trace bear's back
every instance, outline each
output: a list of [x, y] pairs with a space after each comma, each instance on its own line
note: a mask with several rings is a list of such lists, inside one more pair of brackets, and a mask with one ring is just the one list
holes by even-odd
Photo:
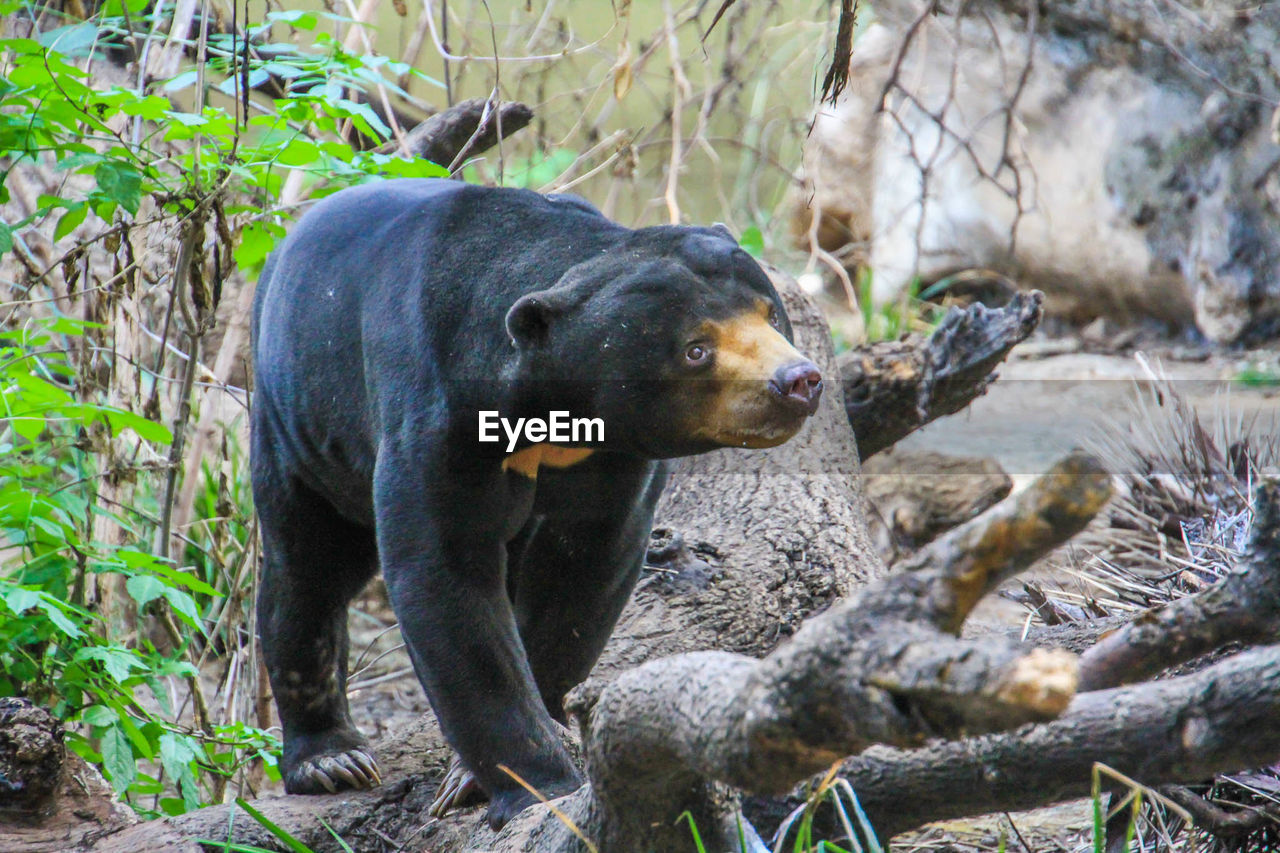
[[340, 444], [347, 462], [367, 463], [388, 405], [399, 408], [396, 413], [439, 424], [455, 417], [453, 396], [465, 387], [455, 379], [493, 379], [513, 352], [505, 326], [506, 313], [521, 294], [553, 286], [566, 269], [625, 240], [633, 232], [606, 219], [588, 203], [573, 196], [547, 197], [531, 191], [480, 187], [438, 179], [381, 180], [333, 194], [308, 210], [269, 259], [256, 293], [253, 332], [256, 404], [271, 410], [294, 455], [341, 475], [344, 466], [330, 459], [329, 444]]

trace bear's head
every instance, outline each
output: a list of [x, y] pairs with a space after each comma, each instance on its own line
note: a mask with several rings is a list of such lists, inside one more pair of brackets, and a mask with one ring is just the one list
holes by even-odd
[[524, 295], [508, 310], [506, 328], [520, 354], [521, 376], [559, 387], [556, 397], [573, 413], [604, 419], [605, 445], [663, 459], [724, 447], [771, 448], [791, 438], [818, 406], [823, 380], [816, 366], [793, 347], [790, 324], [779, 296], [764, 271], [723, 229], [662, 226], [634, 231], [625, 243], [569, 269], [553, 287]]

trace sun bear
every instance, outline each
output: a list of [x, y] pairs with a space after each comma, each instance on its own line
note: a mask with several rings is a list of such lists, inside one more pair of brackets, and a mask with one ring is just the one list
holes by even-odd
[[[376, 760], [350, 718], [346, 699], [348, 602], [378, 570], [382, 572], [413, 666], [457, 760], [435, 804], [438, 812], [474, 793], [488, 794], [490, 824], [497, 828], [534, 799], [497, 765], [504, 764], [549, 797], [577, 788], [581, 778], [555, 731], [565, 693], [588, 675], [640, 575], [655, 508], [668, 474], [665, 460], [724, 447], [767, 448], [790, 439], [817, 407], [823, 383], [818, 369], [792, 346], [789, 321], [770, 279], [722, 226], [628, 228], [610, 221], [583, 199], [439, 180], [382, 180], [334, 194], [305, 214], [266, 263], [256, 295], [253, 322], [252, 480], [265, 560], [257, 610], [265, 659], [284, 732], [282, 772], [290, 793], [320, 793], [379, 784]], [[588, 435], [550, 431], [557, 421], [600, 425]], [[491, 440], [498, 419], [525, 427]]]

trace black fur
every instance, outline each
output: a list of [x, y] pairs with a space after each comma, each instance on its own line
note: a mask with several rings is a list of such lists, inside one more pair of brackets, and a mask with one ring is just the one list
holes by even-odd
[[[490, 821], [499, 826], [532, 799], [496, 765], [506, 764], [548, 796], [574, 789], [580, 780], [555, 731], [564, 692], [587, 676], [640, 574], [653, 512], [667, 476], [663, 460], [716, 446], [688, 432], [704, 394], [682, 361], [688, 337], [702, 320], [731, 317], [763, 299], [775, 305], [784, 335], [791, 336], [779, 298], [762, 271], [721, 228], [656, 227], [634, 231], [612, 223], [581, 199], [431, 180], [388, 180], [337, 193], [308, 212], [269, 261], [259, 286], [254, 317], [255, 383], [251, 466], [266, 558], [259, 608], [263, 646], [285, 733], [284, 773], [289, 791], [315, 792], [300, 770], [303, 762], [361, 747], [345, 698], [348, 601], [380, 566], [416, 671], [450, 743], [490, 796]], [[533, 478], [503, 469], [506, 445], [477, 442], [478, 411], [496, 410], [506, 417], [545, 416], [553, 409], [605, 420], [602, 450], [570, 468], [542, 470]]]

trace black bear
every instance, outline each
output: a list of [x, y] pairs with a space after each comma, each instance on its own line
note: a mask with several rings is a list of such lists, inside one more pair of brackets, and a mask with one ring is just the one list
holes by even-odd
[[548, 796], [574, 790], [581, 778], [556, 733], [564, 693], [587, 676], [640, 575], [655, 506], [667, 478], [664, 460], [723, 447], [770, 447], [788, 440], [816, 408], [823, 385], [817, 368], [792, 347], [789, 320], [766, 274], [723, 228], [664, 226], [633, 230], [613, 223], [582, 199], [438, 180], [384, 180], [334, 194], [308, 211], [268, 261], [258, 288], [253, 323], [256, 389], [252, 411], [252, 476], [265, 562], [259, 597], [260, 637], [285, 736], [282, 768], [287, 792], [318, 793], [378, 784], [377, 764], [350, 718], [346, 695], [348, 601], [381, 568], [415, 671], [458, 759], [435, 806], [439, 811], [482, 788], [495, 829], [534, 800], [499, 767], [501, 763]]

